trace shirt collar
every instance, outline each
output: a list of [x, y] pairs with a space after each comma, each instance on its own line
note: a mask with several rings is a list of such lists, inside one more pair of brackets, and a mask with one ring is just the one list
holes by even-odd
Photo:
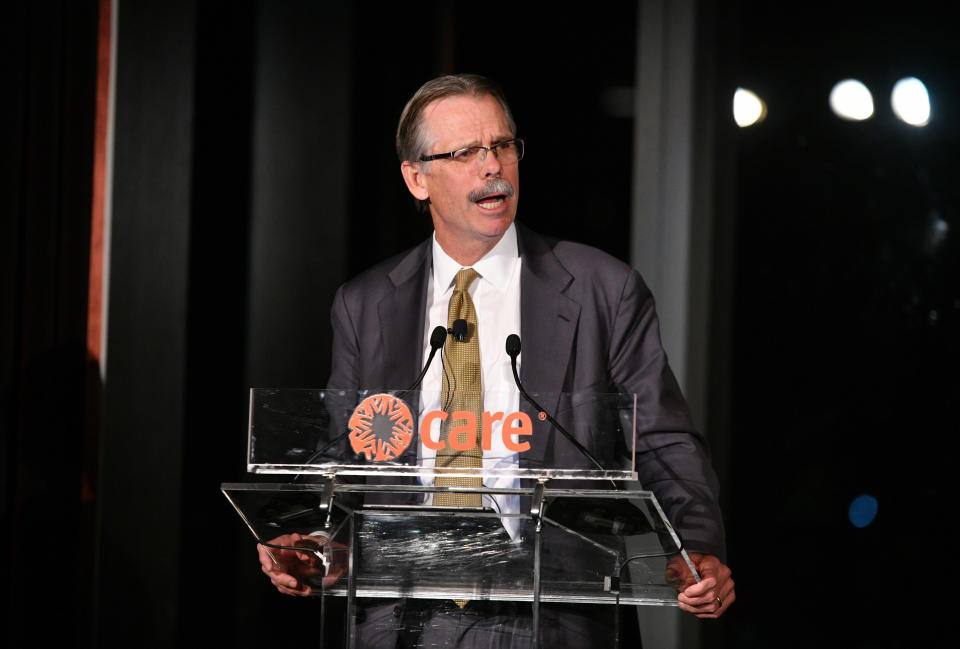
[[[472, 266], [480, 276], [498, 288], [503, 288], [511, 277], [514, 266], [519, 255], [515, 224], [511, 223], [500, 240], [494, 247]], [[437, 241], [435, 232], [432, 240], [434, 294], [437, 299], [444, 294], [453, 284], [456, 275], [463, 267], [444, 252]]]

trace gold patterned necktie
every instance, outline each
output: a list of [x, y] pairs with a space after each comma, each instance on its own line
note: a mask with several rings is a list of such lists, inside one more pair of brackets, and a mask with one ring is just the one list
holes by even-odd
[[[448, 315], [448, 329], [452, 329], [455, 321], [460, 318], [467, 322], [467, 335], [463, 342], [450, 338], [445, 345], [445, 365], [443, 373], [441, 404], [444, 410], [450, 414], [443, 423], [440, 437], [446, 444], [436, 454], [436, 468], [480, 468], [482, 464], [482, 453], [480, 436], [482, 421], [482, 388], [477, 316], [473, 301], [468, 291], [470, 285], [479, 275], [474, 269], [460, 269], [456, 276], [454, 290], [449, 304]], [[481, 494], [437, 493], [434, 497], [434, 505], [465, 507], [479, 507], [483, 504]], [[435, 486], [482, 487], [481, 477], [447, 477], [438, 476], [435, 480]], [[472, 430], [462, 432], [467, 420], [454, 420], [452, 413], [458, 411], [472, 411], [476, 423]], [[454, 441], [463, 451], [451, 447], [451, 431], [458, 427], [462, 428], [454, 437]]]

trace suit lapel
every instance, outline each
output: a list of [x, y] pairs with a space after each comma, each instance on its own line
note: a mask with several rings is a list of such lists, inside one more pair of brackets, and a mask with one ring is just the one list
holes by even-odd
[[430, 268], [430, 240], [416, 248], [400, 262], [388, 276], [395, 289], [377, 304], [382, 344], [379, 356], [383, 359], [381, 388], [398, 390], [405, 389], [416, 379], [422, 360], [427, 279]]
[[[559, 263], [547, 241], [518, 224], [518, 241], [522, 258], [521, 279], [521, 379], [528, 392], [555, 395], [548, 399], [534, 397], [544, 407], [555, 413], [558, 403], [557, 393], [564, 389], [564, 382], [572, 355], [581, 309], [581, 304], [563, 294], [575, 278]], [[541, 464], [551, 437], [534, 434], [531, 441], [531, 449], [522, 455], [522, 462], [531, 466]]]

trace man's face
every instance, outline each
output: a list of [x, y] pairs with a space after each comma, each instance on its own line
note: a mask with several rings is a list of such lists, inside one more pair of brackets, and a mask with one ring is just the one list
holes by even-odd
[[[485, 160], [476, 167], [445, 159], [431, 161], [424, 170], [424, 163], [405, 164], [403, 168], [405, 180], [414, 196], [421, 199], [428, 198], [438, 242], [451, 255], [460, 250], [490, 249], [494, 246], [515, 218], [519, 194], [518, 177], [518, 163], [503, 167], [494, 152], [487, 152]], [[513, 137], [500, 104], [491, 96], [478, 97], [464, 95], [445, 98], [432, 103], [425, 109], [423, 118], [429, 144], [427, 155], [445, 153], [472, 146], [489, 146]], [[513, 191], [509, 190], [499, 181], [505, 181]]]

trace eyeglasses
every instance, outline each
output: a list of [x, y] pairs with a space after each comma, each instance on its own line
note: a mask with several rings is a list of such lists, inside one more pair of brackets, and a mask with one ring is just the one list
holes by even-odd
[[480, 146], [465, 147], [451, 152], [420, 157], [421, 163], [441, 159], [449, 159], [468, 166], [475, 166], [485, 161], [488, 151], [492, 151], [500, 164], [505, 166], [515, 164], [522, 159], [524, 152], [524, 141], [520, 139], [510, 139], [495, 144], [488, 147]]

